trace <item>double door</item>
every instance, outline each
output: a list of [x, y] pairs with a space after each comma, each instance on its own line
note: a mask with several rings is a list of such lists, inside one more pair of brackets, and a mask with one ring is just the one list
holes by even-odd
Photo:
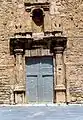
[[32, 102], [39, 103], [52, 102], [53, 100], [53, 61], [52, 57], [30, 57], [32, 58], [27, 58], [26, 63], [26, 91], [27, 99], [30, 104]]

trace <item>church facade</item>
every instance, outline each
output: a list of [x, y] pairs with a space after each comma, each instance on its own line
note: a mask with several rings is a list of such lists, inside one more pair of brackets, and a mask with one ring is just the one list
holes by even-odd
[[37, 104], [46, 103], [83, 103], [83, 16], [83, 0], [1, 0], [0, 3], [0, 104], [22, 104], [39, 103]]

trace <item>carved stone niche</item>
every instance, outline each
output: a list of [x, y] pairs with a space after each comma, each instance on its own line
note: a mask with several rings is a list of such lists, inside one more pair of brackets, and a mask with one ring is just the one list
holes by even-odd
[[25, 1], [24, 5], [25, 3], [25, 10], [30, 14], [31, 20], [31, 25], [33, 34], [36, 33], [43, 33], [44, 32], [47, 27], [48, 29], [49, 24], [51, 28], [51, 26], [49, 20], [50, 16], [49, 15], [50, 2], [47, 0], [42, 0], [44, 1], [40, 0], [32, 0], [34, 1], [30, 0], [32, 1]]

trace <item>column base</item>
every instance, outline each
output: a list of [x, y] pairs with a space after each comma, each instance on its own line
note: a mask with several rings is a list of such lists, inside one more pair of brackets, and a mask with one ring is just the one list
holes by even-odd
[[14, 103], [17, 104], [24, 104], [25, 102], [25, 91], [24, 86], [17, 86], [19, 87], [16, 86], [14, 90]]
[[66, 91], [66, 89], [64, 85], [56, 85], [55, 90], [58, 91]]
[[56, 97], [56, 103], [66, 103], [66, 89], [64, 85], [57, 85], [55, 89]]

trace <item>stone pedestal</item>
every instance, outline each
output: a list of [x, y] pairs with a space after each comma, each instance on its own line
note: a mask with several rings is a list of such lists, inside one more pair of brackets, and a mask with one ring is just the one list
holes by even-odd
[[15, 52], [16, 64], [16, 72], [15, 76], [16, 74], [16, 79], [14, 91], [15, 103], [19, 103], [20, 104], [24, 103], [25, 89], [25, 84], [24, 80], [25, 82], [24, 77], [24, 66], [23, 53], [23, 49], [15, 49], [14, 52]]
[[54, 56], [55, 54], [55, 58], [56, 72], [56, 78], [55, 87], [56, 99], [56, 103], [65, 103], [66, 101], [66, 89], [65, 85], [66, 87], [65, 82], [66, 84], [65, 79], [65, 68], [63, 54], [63, 49], [65, 48], [61, 47], [55, 47], [54, 49], [55, 53]]

